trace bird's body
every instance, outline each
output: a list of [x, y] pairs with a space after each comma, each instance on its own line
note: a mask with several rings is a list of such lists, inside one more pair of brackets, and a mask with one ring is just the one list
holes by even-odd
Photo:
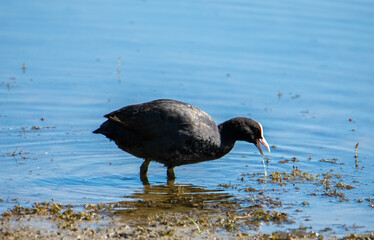
[[[168, 177], [174, 178], [173, 168], [177, 166], [196, 163], [220, 158], [230, 152], [237, 140], [249, 141], [259, 146], [255, 141], [257, 139], [263, 139], [266, 144], [262, 143], [269, 149], [267, 144], [262, 134], [262, 128], [260, 124], [251, 119], [245, 118], [235, 118], [225, 122], [217, 126], [213, 119], [205, 112], [191, 105], [178, 101], [165, 99], [161, 99], [150, 102], [135, 105], [131, 105], [105, 115], [108, 120], [101, 125], [94, 133], [100, 133], [104, 135], [115, 142], [119, 148], [135, 156], [146, 160], [142, 166], [141, 173], [146, 174], [148, 166], [150, 160], [156, 161], [165, 165], [168, 169]], [[239, 131], [244, 128], [246, 131]]]

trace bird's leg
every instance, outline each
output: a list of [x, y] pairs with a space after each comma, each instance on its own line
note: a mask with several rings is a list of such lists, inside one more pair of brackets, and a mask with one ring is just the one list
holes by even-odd
[[148, 185], [149, 184], [147, 176], [148, 167], [150, 163], [150, 160], [146, 159], [145, 160], [141, 166], [140, 169], [140, 175], [141, 181], [142, 181], [144, 185]]
[[145, 160], [141, 166], [140, 169], [140, 174], [143, 175], [147, 175], [148, 167], [150, 163], [150, 160], [146, 159]]
[[167, 170], [167, 174], [168, 180], [174, 180], [176, 178], [175, 175], [174, 171], [174, 167], [168, 167]]

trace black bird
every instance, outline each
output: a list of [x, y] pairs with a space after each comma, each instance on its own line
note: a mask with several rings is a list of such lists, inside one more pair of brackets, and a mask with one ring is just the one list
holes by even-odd
[[174, 167], [189, 164], [218, 159], [222, 157], [231, 151], [236, 141], [244, 141], [255, 144], [263, 156], [261, 144], [265, 146], [270, 153], [270, 148], [263, 135], [263, 129], [261, 124], [249, 118], [240, 117], [231, 119], [217, 126], [214, 120], [205, 112], [189, 104], [173, 100], [163, 99], [153, 101], [141, 104], [127, 106], [104, 116], [107, 120], [96, 130], [92, 133], [99, 133], [104, 135], [115, 142], [119, 148], [137, 157], [145, 159], [140, 169], [141, 180], [146, 179], [149, 164], [151, 160], [164, 164], [167, 168], [167, 173], [168, 179], [175, 179]]

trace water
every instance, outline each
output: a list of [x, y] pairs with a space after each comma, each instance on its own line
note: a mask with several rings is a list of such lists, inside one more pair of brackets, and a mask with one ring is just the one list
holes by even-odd
[[[269, 195], [280, 198], [289, 209], [282, 209], [291, 215], [296, 224], [284, 227], [312, 226], [315, 232], [331, 226], [333, 234], [341, 235], [351, 231], [362, 233], [374, 229], [374, 211], [365, 199], [374, 197], [373, 127], [374, 91], [374, 4], [369, 1], [352, 2], [348, 1], [269, 1], [265, 2], [251, 1], [162, 1], [112, 1], [104, 3], [99, 1], [63, 2], [40, 1], [34, 2], [16, 1], [8, 2], [2, 1], [0, 17], [0, 152], [0, 213], [17, 204], [26, 205], [36, 201], [54, 201], [69, 204], [76, 204], [119, 201], [142, 192], [143, 187], [139, 178], [139, 167], [142, 161], [123, 152], [102, 136], [90, 133], [104, 121], [103, 115], [126, 105], [162, 98], [171, 98], [190, 103], [208, 112], [219, 123], [235, 116], [251, 117], [262, 123], [268, 144], [276, 146], [269, 155], [268, 174], [275, 171], [292, 171], [293, 166], [316, 175], [332, 171], [342, 176], [341, 181], [356, 188], [344, 192], [349, 201], [323, 196], [320, 191], [316, 197], [309, 195], [322, 187], [311, 184], [296, 184], [299, 189], [289, 186], [277, 187], [271, 184], [259, 184], [254, 177], [241, 182], [242, 174], [264, 171], [257, 148], [246, 143], [238, 143], [230, 154], [219, 160], [176, 168], [176, 184], [192, 186], [210, 191], [223, 190], [217, 185], [226, 183], [263, 189]], [[166, 169], [156, 163], [151, 163], [149, 173], [150, 185], [166, 185]], [[249, 195], [230, 189], [224, 190], [238, 199], [246, 199]], [[357, 142], [361, 142], [358, 148], [358, 168], [355, 167], [354, 149]], [[282, 164], [278, 161], [297, 157], [299, 162]], [[320, 162], [337, 158], [337, 164]], [[297, 211], [303, 201], [310, 204]], [[273, 227], [263, 227], [263, 231], [272, 231]], [[283, 190], [272, 194], [273, 187]]]

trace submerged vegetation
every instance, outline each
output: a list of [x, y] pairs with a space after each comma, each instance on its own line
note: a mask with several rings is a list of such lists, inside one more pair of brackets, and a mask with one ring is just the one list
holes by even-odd
[[[248, 197], [238, 199], [224, 192], [210, 191], [192, 186], [165, 185], [145, 186], [143, 193], [134, 193], [130, 200], [113, 203], [95, 204], [86, 204], [82, 206], [64, 205], [53, 202], [34, 203], [31, 207], [16, 206], [3, 213], [0, 222], [0, 238], [14, 239], [23, 238], [36, 238], [55, 239], [61, 236], [85, 239], [98, 238], [129, 238], [142, 239], [146, 238], [183, 239], [187, 236], [198, 239], [203, 238], [274, 239], [297, 239], [302, 238], [323, 239], [323, 235], [331, 233], [332, 228], [326, 228], [318, 233], [307, 227], [292, 228], [288, 231], [274, 231], [270, 233], [261, 233], [262, 226], [290, 226], [295, 224], [293, 217], [283, 210], [290, 207], [289, 202], [282, 202], [281, 197], [271, 198], [266, 191], [276, 192], [287, 191], [289, 187], [298, 189], [297, 185], [312, 186], [309, 196], [334, 197], [340, 201], [350, 201], [343, 192], [356, 188], [342, 181], [342, 176], [331, 171], [316, 175], [301, 170], [296, 165], [289, 173], [276, 171], [264, 177], [263, 173], [243, 174], [239, 185], [220, 184], [220, 187], [245, 193]], [[292, 204], [297, 212], [302, 212], [301, 207], [310, 207], [310, 201], [300, 200], [299, 204]], [[369, 239], [374, 234], [358, 235], [351, 233], [344, 239]], [[258, 189], [247, 185], [255, 183], [259, 185], [268, 184], [279, 188]], [[367, 201], [371, 207], [374, 202], [370, 197], [357, 202]]]
[[[53, 238], [62, 234], [66, 236], [75, 235], [82, 235], [88, 238], [95, 236], [99, 238], [104, 237], [117, 238], [128, 237], [132, 238], [165, 237], [171, 237], [183, 240], [185, 234], [197, 237], [202, 236], [250, 236], [246, 230], [256, 230], [263, 224], [281, 224], [289, 222], [288, 215], [274, 210], [266, 210], [258, 205], [243, 207], [226, 194], [205, 192], [201, 189], [181, 187], [170, 187], [156, 186], [148, 190], [155, 192], [153, 199], [149, 193], [144, 193], [141, 200], [102, 204], [88, 204], [83, 207], [59, 204], [52, 202], [35, 203], [30, 207], [16, 206], [2, 214], [0, 221], [1, 226], [0, 237], [19, 238], [25, 237], [46, 236]], [[26, 226], [30, 226], [32, 222], [41, 222], [40, 226], [34, 226], [26, 232], [21, 230]], [[168, 191], [171, 195], [164, 195], [160, 198], [159, 192]], [[42, 225], [51, 225], [48, 231], [43, 229]], [[197, 190], [203, 192], [192, 194]], [[136, 198], [141, 197], [137, 194]]]
[[[288, 214], [263, 208], [255, 200], [253, 205], [249, 207], [239, 207], [237, 203], [226, 200], [215, 202], [206, 202], [201, 198], [195, 201], [192, 197], [181, 198], [177, 205], [178, 210], [172, 209], [168, 211], [160, 205], [166, 207], [167, 200], [154, 200], [151, 205], [148, 201], [127, 201], [115, 203], [99, 204], [88, 204], [81, 206], [64, 205], [51, 202], [34, 203], [31, 207], [16, 206], [3, 214], [0, 220], [0, 239], [22, 239], [27, 238], [50, 239], [70, 238], [89, 239], [102, 239], [106, 238], [117, 239], [127, 238], [138, 239], [154, 238], [161, 239], [186, 239], [186, 235], [193, 239], [207, 238], [212, 239], [219, 238], [232, 239], [324, 239], [323, 235], [317, 233], [303, 226], [289, 231], [275, 231], [269, 234], [264, 234], [259, 231], [262, 224], [272, 224], [276, 225], [293, 223], [289, 218]], [[374, 233], [363, 235], [358, 235], [351, 233], [343, 239], [372, 239]], [[268, 198], [263, 198], [262, 203], [269, 202], [268, 206], [273, 205], [272, 200]], [[199, 209], [194, 207], [195, 203], [204, 207]], [[309, 205], [305, 201], [303, 205]], [[171, 208], [172, 203], [168, 202]]]
[[315, 196], [319, 195], [326, 196], [335, 197], [342, 201], [347, 201], [349, 200], [342, 191], [346, 190], [350, 190], [355, 188], [354, 186], [343, 183], [341, 179], [343, 177], [339, 174], [331, 173], [332, 171], [320, 174], [315, 175], [312, 173], [305, 172], [301, 170], [296, 166], [293, 166], [293, 170], [289, 173], [277, 171], [270, 173], [268, 177], [259, 177], [259, 174], [246, 174], [250, 178], [257, 178], [257, 182], [261, 184], [275, 184], [281, 187], [290, 184], [297, 189], [300, 189], [295, 185], [300, 183], [309, 184], [315, 185], [314, 190], [310, 195]]

